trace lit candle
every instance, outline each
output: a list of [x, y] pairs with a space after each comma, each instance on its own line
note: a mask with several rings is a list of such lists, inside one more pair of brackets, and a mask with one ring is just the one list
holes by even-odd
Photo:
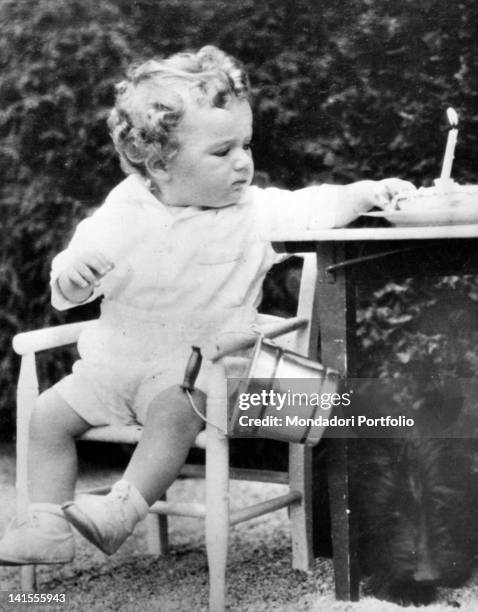
[[454, 158], [454, 153], [457, 140], [458, 130], [458, 116], [455, 110], [449, 107], [446, 112], [450, 127], [447, 140], [445, 153], [443, 161], [442, 169], [440, 178], [443, 180], [450, 179], [453, 160]]

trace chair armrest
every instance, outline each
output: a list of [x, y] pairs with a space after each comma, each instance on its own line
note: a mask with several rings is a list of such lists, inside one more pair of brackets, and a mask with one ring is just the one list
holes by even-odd
[[14, 336], [12, 343], [15, 351], [18, 355], [23, 355], [74, 343], [77, 341], [81, 331], [94, 322], [94, 320], [87, 321], [57, 326], [20, 333]]
[[[239, 332], [236, 334], [229, 334], [219, 335], [215, 341], [204, 347], [203, 352], [204, 357], [212, 361], [216, 361], [225, 356], [239, 350], [252, 347], [256, 342], [258, 335], [251, 333], [243, 333]], [[284, 319], [265, 325], [262, 329], [266, 338], [274, 338], [291, 332], [296, 330], [305, 328], [309, 323], [309, 319], [302, 317], [293, 317], [288, 319]]]

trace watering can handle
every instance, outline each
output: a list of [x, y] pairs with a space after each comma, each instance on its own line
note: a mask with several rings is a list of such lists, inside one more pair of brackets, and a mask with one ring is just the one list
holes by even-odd
[[209, 420], [199, 411], [191, 394], [194, 392], [194, 386], [201, 367], [202, 359], [201, 351], [199, 347], [193, 346], [186, 368], [183, 382], [181, 386], [189, 401], [191, 407], [198, 417], [206, 423], [216, 428], [221, 434], [225, 434], [225, 432], [215, 424]]
[[202, 361], [202, 357], [201, 352], [199, 347], [193, 346], [192, 351], [187, 364], [184, 376], [184, 379], [181, 388], [185, 391], [194, 391], [194, 385], [200, 370]]

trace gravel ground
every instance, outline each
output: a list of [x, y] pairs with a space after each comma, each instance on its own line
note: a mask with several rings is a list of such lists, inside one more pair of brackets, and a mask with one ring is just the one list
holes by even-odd
[[[145, 554], [144, 526], [139, 525], [135, 533], [113, 557], [107, 557], [77, 534], [77, 557], [73, 563], [63, 566], [42, 566], [39, 570], [39, 587], [42, 592], [65, 592], [70, 601], [62, 610], [77, 612], [206, 612], [208, 577], [202, 523], [191, 519], [170, 518], [171, 553], [161, 558], [151, 558]], [[291, 554], [286, 510], [282, 510], [240, 525], [232, 530], [228, 569], [228, 612], [391, 612], [404, 611], [400, 606], [363, 596], [358, 603], [336, 602], [333, 595], [333, 575], [331, 559], [317, 559], [313, 571], [308, 573], [291, 570], [290, 563]], [[425, 612], [442, 612], [459, 609], [465, 612], [476, 612], [478, 608], [478, 573], [465, 588], [453, 590], [445, 588], [439, 592], [437, 603], [427, 607]], [[0, 451], [0, 532], [4, 529], [14, 512], [15, 503], [13, 447], [7, 446]], [[271, 494], [281, 494], [282, 486], [232, 482], [232, 499], [253, 502]], [[171, 497], [180, 500], [201, 496], [203, 487], [201, 481], [177, 481], [171, 489]], [[0, 567], [0, 590], [18, 590], [20, 586], [18, 568]], [[79, 485], [82, 489], [94, 482], [109, 482], [119, 475], [103, 469], [82, 475]], [[15, 604], [0, 604], [0, 611], [20, 610]], [[31, 605], [22, 609], [35, 610]]]

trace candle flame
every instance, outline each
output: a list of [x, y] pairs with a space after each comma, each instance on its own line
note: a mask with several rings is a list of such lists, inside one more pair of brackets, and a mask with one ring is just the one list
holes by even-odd
[[449, 123], [451, 127], [456, 128], [458, 125], [458, 115], [455, 110], [451, 107], [449, 107], [446, 111], [447, 116]]

